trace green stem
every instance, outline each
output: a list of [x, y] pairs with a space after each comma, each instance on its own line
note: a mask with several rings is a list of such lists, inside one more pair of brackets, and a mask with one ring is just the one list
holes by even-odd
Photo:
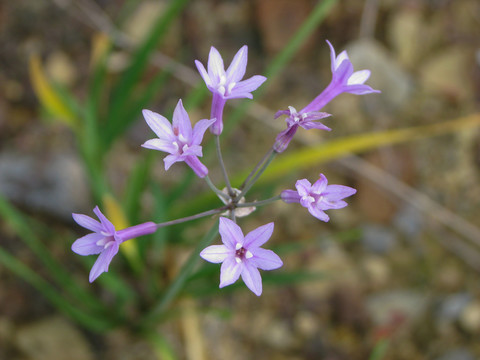
[[265, 161], [260, 169], [249, 183], [248, 182], [242, 191], [237, 197], [238, 200], [245, 196], [246, 194], [266, 169], [271, 162], [275, 157], [277, 153], [273, 151], [271, 151], [267, 160]]
[[281, 195], [278, 195], [271, 198], [259, 201], [252, 202], [248, 203], [239, 203], [235, 205], [238, 208], [247, 207], [251, 207], [255, 206], [256, 207], [266, 205], [272, 203], [281, 199]]
[[204, 178], [211, 190], [215, 192], [219, 197], [227, 201], [227, 203], [230, 199], [229, 196], [220, 190], [215, 186], [211, 180], [208, 175]]
[[219, 136], [217, 134], [215, 137], [215, 143], [217, 155], [221, 169], [228, 191], [228, 193], [231, 197], [235, 196], [227, 174], [222, 155], [221, 151], [220, 144]]

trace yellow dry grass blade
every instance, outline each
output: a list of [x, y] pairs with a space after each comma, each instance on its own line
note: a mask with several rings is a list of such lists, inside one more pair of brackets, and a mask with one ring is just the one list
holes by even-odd
[[395, 144], [423, 138], [465, 130], [471, 128], [480, 126], [480, 113], [476, 113], [465, 117], [429, 125], [408, 128], [356, 135], [333, 140], [316, 146], [309, 147], [278, 157], [267, 169], [258, 182], [265, 182], [299, 169], [306, 169], [314, 165], [345, 156], [352, 153], [357, 154], [383, 146]]
[[33, 88], [41, 104], [58, 120], [74, 129], [78, 126], [78, 121], [76, 116], [58, 93], [56, 89], [52, 86], [46, 76], [39, 57], [38, 55], [32, 55], [29, 60], [29, 73]]
[[108, 36], [104, 33], [96, 33], [93, 37], [92, 42], [92, 46], [90, 62], [90, 68], [93, 69], [102, 61], [109, 50], [111, 46], [111, 42]]
[[[125, 214], [121, 206], [113, 196], [109, 194], [105, 194], [102, 199], [104, 204], [105, 208], [106, 217], [111, 221], [115, 228], [115, 229], [120, 230], [129, 227], [129, 224]], [[123, 253], [134, 270], [140, 270], [141, 261], [140, 256], [138, 252], [138, 248], [135, 239], [131, 239], [121, 244], [120, 251]]]

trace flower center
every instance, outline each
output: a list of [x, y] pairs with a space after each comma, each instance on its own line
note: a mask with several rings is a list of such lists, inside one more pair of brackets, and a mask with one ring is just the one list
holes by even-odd
[[112, 235], [101, 232], [101, 234], [105, 236], [105, 237], [96, 242], [96, 245], [104, 248], [105, 249], [106, 249], [112, 245], [115, 241], [114, 237]]
[[237, 263], [241, 263], [242, 262], [246, 259], [253, 257], [253, 254], [248, 250], [244, 248], [241, 244], [237, 243], [236, 248], [235, 259]]

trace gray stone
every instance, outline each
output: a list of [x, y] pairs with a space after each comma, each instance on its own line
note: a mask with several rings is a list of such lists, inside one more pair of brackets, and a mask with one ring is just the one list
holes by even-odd
[[384, 254], [389, 252], [396, 246], [397, 242], [396, 236], [390, 228], [382, 226], [376, 225], [367, 225], [362, 228], [362, 235], [361, 242], [364, 248], [369, 251], [375, 253], [380, 254]]

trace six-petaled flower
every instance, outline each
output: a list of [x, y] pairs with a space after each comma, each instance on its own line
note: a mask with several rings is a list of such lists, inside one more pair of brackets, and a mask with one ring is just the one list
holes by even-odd
[[327, 222], [329, 221], [329, 216], [323, 211], [331, 209], [339, 209], [347, 206], [348, 205], [343, 199], [356, 193], [355, 189], [347, 186], [339, 185], [328, 185], [328, 179], [322, 174], [320, 174], [320, 178], [312, 185], [307, 179], [298, 180], [295, 185], [297, 190], [286, 190], [282, 191], [281, 196], [282, 200], [287, 203], [297, 202], [307, 209], [312, 215], [320, 220]]
[[223, 245], [213, 245], [206, 248], [200, 253], [201, 258], [213, 263], [222, 263], [219, 288], [235, 283], [241, 275], [244, 282], [251, 291], [259, 297], [262, 292], [262, 280], [258, 269], [267, 270], [272, 270], [280, 267], [284, 264], [279, 257], [273, 251], [261, 248], [261, 246], [270, 239], [275, 224], [271, 223], [261, 226], [244, 236], [242, 230], [236, 223], [229, 219], [222, 217], [220, 219], [219, 231], [222, 239]]
[[115, 255], [118, 253], [120, 244], [128, 240], [144, 235], [154, 233], [157, 229], [157, 225], [152, 222], [148, 222], [117, 231], [114, 226], [103, 214], [97, 206], [93, 211], [97, 216], [100, 222], [86, 215], [80, 214], [72, 214], [75, 221], [81, 226], [94, 232], [77, 239], [72, 245], [72, 251], [83, 256], [96, 254], [100, 254], [93, 266], [90, 272], [89, 281], [92, 282], [101, 274], [108, 271], [109, 265]]
[[223, 111], [225, 103], [228, 99], [243, 98], [253, 98], [251, 92], [257, 89], [267, 78], [260, 75], [256, 75], [246, 80], [242, 80], [246, 72], [248, 48], [245, 44], [236, 54], [227, 70], [225, 71], [223, 60], [220, 54], [216, 48], [212, 46], [210, 50], [208, 61], [208, 72], [200, 61], [196, 60], [195, 63], [200, 74], [213, 95], [211, 111], [211, 118], [216, 120], [210, 129], [213, 134], [220, 135], [223, 130]]
[[143, 110], [143, 114], [146, 121], [150, 128], [154, 131], [158, 138], [152, 139], [145, 142], [142, 146], [146, 148], [162, 151], [171, 154], [164, 158], [165, 170], [168, 170], [173, 163], [183, 161], [192, 168], [196, 175], [202, 178], [208, 174], [208, 168], [197, 158], [203, 156], [201, 144], [205, 132], [214, 121], [205, 119], [197, 122], [192, 130], [191, 121], [180, 99], [173, 113], [173, 122], [171, 123], [163, 116], [148, 110]]

